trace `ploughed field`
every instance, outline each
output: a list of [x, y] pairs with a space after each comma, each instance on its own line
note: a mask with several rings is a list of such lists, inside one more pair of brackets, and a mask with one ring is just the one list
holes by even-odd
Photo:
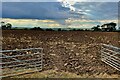
[[75, 73], [76, 74], [87, 74], [85, 73], [91, 74], [98, 73], [98, 74], [102, 73], [111, 74], [120, 74], [120, 72], [118, 71], [106, 64], [101, 61], [101, 55], [100, 51], [101, 47], [101, 43], [109, 44], [120, 47], [120, 33], [116, 32], [91, 32], [73, 31], [41, 31], [23, 30], [3, 30], [2, 33], [3, 38], [2, 39], [2, 49], [5, 50], [19, 49], [32, 48], [37, 48], [41, 47], [44, 49], [43, 56], [43, 71], [50, 70], [62, 71]]

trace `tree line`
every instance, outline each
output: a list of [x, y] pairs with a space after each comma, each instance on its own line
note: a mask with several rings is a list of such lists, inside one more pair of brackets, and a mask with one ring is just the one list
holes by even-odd
[[96, 31], [109, 31], [107, 32], [112, 31], [116, 31], [117, 29], [116, 28], [117, 24], [112, 22], [110, 23], [104, 24], [100, 26], [100, 25], [95, 26], [91, 28], [91, 30]]
[[1, 29], [4, 30], [8, 30], [12, 29], [12, 24], [8, 23], [6, 23], [2, 21], [1, 24]]
[[[76, 28], [67, 30], [66, 29], [58, 28], [57, 30], [51, 29], [53, 28], [48, 28], [44, 29], [39, 27], [29, 28], [31, 29], [25, 28], [21, 30], [33, 30], [46, 31], [118, 31], [116, 28], [117, 24], [112, 22], [110, 23], [104, 24], [100, 26], [100, 25], [95, 26], [90, 29], [74, 29]], [[4, 30], [12, 30], [10, 29], [14, 30], [17, 30], [17, 28], [12, 28], [12, 24], [10, 23], [6, 23], [2, 21], [1, 24], [1, 29]], [[119, 31], [120, 31], [120, 30], [119, 29]]]

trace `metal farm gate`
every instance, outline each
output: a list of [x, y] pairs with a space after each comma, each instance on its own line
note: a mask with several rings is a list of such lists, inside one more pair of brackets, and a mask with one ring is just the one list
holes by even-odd
[[43, 49], [41, 48], [28, 48], [30, 49], [26, 49], [10, 50], [6, 50], [0, 51], [0, 58], [2, 62], [0, 62], [0, 68], [2, 71], [2, 75], [1, 73], [0, 77], [4, 77], [13, 76], [21, 74], [34, 72], [39, 71], [43, 70], [42, 69], [42, 57]]
[[120, 71], [120, 48], [112, 46], [113, 45], [102, 44], [101, 47], [102, 45], [101, 52], [101, 60], [107, 64], [111, 66], [119, 71]]

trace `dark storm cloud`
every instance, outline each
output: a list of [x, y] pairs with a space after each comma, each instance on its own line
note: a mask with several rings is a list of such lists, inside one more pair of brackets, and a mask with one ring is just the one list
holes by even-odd
[[23, 19], [47, 19], [56, 20], [61, 23], [63, 23], [65, 19], [72, 18], [77, 18], [81, 19], [80, 16], [87, 16], [88, 19], [99, 20], [113, 19], [117, 19], [118, 15], [118, 6], [117, 2], [96, 2], [98, 3], [92, 2], [86, 2], [82, 3], [78, 2], [79, 3], [74, 4], [74, 6], [76, 9], [89, 10], [89, 12], [85, 12], [88, 14], [81, 14], [74, 12], [71, 13], [69, 8], [62, 7], [60, 2], [3, 2], [2, 9], [2, 17], [5, 18]]
[[63, 8], [59, 2], [4, 2], [2, 6], [2, 13], [3, 13], [2, 17], [4, 18], [8, 18], [23, 19], [66, 19], [72, 16], [71, 15], [70, 13], [69, 15], [69, 9]]

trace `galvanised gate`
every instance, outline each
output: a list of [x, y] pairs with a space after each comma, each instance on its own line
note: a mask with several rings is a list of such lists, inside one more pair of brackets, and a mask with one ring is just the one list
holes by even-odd
[[42, 61], [43, 57], [42, 59], [43, 53], [43, 48], [28, 48], [30, 49], [25, 49], [9, 50], [4, 50], [0, 51], [0, 58], [1, 60], [0, 65], [1, 73], [0, 77], [5, 77], [17, 75], [21, 74], [34, 72], [39, 71], [43, 70], [42, 69]]
[[102, 46], [101, 51], [101, 60], [107, 64], [111, 66], [119, 71], [120, 71], [120, 48], [110, 45], [104, 44], [100, 45]]

